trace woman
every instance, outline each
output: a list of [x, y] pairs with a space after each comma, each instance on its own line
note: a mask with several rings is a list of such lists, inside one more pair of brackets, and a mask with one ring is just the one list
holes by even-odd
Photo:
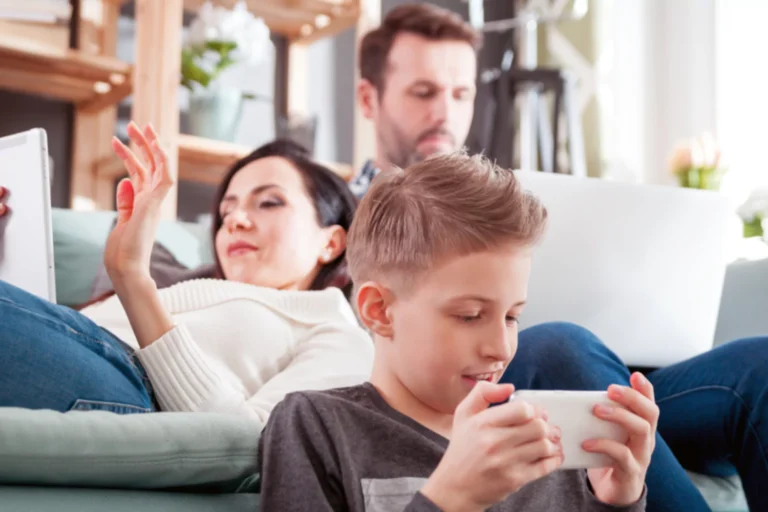
[[106, 243], [104, 261], [117, 296], [78, 312], [45, 302], [5, 283], [0, 283], [0, 369], [0, 406], [55, 409], [60, 411], [98, 409], [122, 413], [163, 411], [215, 411], [242, 414], [262, 423], [286, 393], [300, 389], [327, 388], [357, 384], [369, 378], [373, 353], [371, 340], [359, 325], [341, 289], [349, 285], [344, 256], [346, 236], [356, 204], [344, 181], [323, 167], [310, 161], [305, 151], [292, 143], [278, 142], [264, 146], [235, 164], [220, 186], [213, 229], [216, 260], [223, 280], [205, 279], [182, 283], [160, 291], [149, 276], [149, 258], [160, 216], [160, 206], [173, 183], [166, 157], [151, 126], [142, 130], [132, 122], [128, 131], [141, 159], [115, 138], [112, 149], [124, 162], [130, 176], [117, 187], [117, 222]]

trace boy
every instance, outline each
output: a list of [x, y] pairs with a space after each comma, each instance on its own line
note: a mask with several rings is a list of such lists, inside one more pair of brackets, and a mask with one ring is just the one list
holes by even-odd
[[563, 461], [558, 432], [546, 423], [547, 414], [517, 399], [489, 409], [490, 404], [505, 401], [513, 391], [512, 386], [496, 384], [517, 348], [517, 320], [525, 304], [532, 248], [544, 229], [546, 212], [537, 199], [523, 191], [512, 173], [498, 168], [482, 158], [453, 154], [430, 158], [402, 171], [381, 174], [362, 201], [349, 234], [347, 257], [357, 290], [356, 303], [361, 319], [375, 338], [375, 360], [370, 382], [350, 388], [289, 394], [273, 412], [261, 438], [262, 509], [266, 512], [304, 510], [397, 511], [552, 511], [556, 510], [641, 511], [645, 506], [644, 476], [652, 454], [658, 413], [651, 386], [639, 374], [632, 377], [632, 388], [612, 387], [609, 396], [626, 407], [599, 412], [600, 417], [624, 426], [631, 434], [626, 446], [605, 439], [585, 443], [584, 449], [606, 454], [615, 461], [612, 467], [585, 471], [557, 471]]

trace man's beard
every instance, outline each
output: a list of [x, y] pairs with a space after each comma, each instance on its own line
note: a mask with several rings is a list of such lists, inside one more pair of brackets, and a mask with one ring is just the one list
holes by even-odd
[[454, 135], [442, 127], [435, 127], [425, 131], [418, 136], [415, 141], [411, 142], [408, 139], [393, 123], [389, 123], [388, 149], [386, 148], [386, 157], [391, 165], [404, 169], [433, 155], [434, 153], [424, 155], [419, 152], [417, 148], [419, 144], [425, 139], [432, 136], [442, 136], [448, 138], [455, 149], [456, 145]]

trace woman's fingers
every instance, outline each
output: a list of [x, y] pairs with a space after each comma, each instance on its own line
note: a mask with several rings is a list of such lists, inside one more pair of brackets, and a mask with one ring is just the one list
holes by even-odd
[[146, 172], [143, 178], [148, 182], [152, 182], [151, 178], [154, 172], [156, 165], [150, 149], [149, 143], [143, 131], [132, 120], [127, 127], [127, 132], [129, 137], [139, 152], [142, 158]]
[[140, 190], [145, 182], [146, 171], [134, 153], [120, 141], [117, 137], [113, 137], [112, 142], [112, 148], [115, 153], [124, 163], [134, 186], [134, 190]]
[[129, 221], [133, 212], [133, 208], [135, 195], [133, 186], [130, 180], [126, 179], [122, 179], [118, 185], [116, 195], [117, 217], [118, 223], [125, 223]]
[[171, 174], [167, 154], [160, 144], [158, 136], [156, 132], [152, 126], [148, 124], [144, 129], [144, 133], [149, 143], [155, 162], [155, 173], [160, 175], [154, 178], [154, 182], [169, 186], [174, 183], [174, 178]]

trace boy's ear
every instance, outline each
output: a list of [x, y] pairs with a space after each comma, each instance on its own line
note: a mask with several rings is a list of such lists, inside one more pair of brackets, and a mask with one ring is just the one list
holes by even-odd
[[392, 338], [393, 334], [393, 329], [390, 314], [390, 307], [394, 299], [394, 295], [387, 289], [380, 284], [375, 282], [365, 282], [359, 289], [356, 297], [358, 314], [363, 324], [371, 331], [379, 336], [386, 338]]

